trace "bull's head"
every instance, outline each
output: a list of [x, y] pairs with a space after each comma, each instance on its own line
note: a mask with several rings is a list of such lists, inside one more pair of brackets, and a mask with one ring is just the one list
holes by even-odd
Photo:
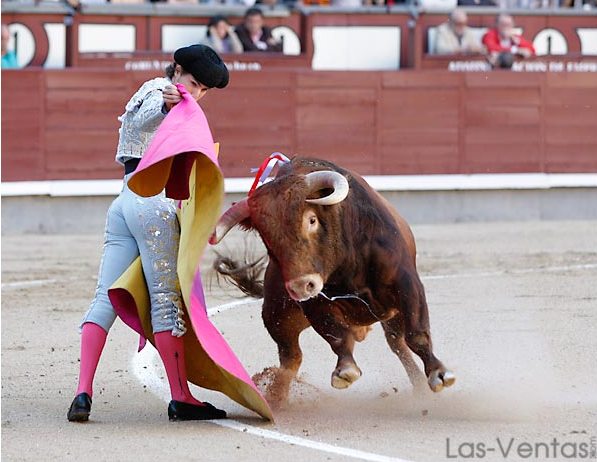
[[235, 204], [222, 215], [210, 240], [210, 244], [216, 244], [237, 224], [257, 230], [272, 257], [280, 267], [288, 294], [295, 300], [303, 301], [318, 295], [327, 279], [340, 263], [342, 255], [342, 245], [340, 241], [343, 237], [339, 204], [347, 197], [349, 190], [348, 180], [340, 173], [333, 171], [317, 171], [302, 175], [290, 174], [276, 179], [260, 187], [249, 197]]

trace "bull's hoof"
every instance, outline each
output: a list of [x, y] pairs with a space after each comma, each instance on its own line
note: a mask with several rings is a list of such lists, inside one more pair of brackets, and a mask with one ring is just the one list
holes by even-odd
[[332, 373], [331, 382], [332, 387], [339, 389], [343, 389], [347, 388], [354, 382], [360, 378], [362, 374], [361, 370], [355, 365], [351, 366], [347, 366], [342, 368], [338, 368]]
[[455, 381], [455, 376], [453, 372], [448, 370], [439, 369], [430, 373], [428, 380], [428, 384], [432, 391], [436, 393], [442, 391], [445, 387], [449, 387], [453, 385]]
[[279, 409], [285, 405], [288, 401], [291, 382], [295, 378], [296, 373], [290, 370], [276, 367], [268, 367], [261, 372], [254, 375], [252, 379], [258, 388], [263, 394], [270, 406], [275, 410]]

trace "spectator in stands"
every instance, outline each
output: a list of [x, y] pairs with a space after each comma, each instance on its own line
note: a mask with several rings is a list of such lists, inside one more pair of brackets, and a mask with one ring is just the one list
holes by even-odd
[[258, 8], [251, 8], [246, 11], [244, 18], [244, 22], [235, 29], [238, 36], [243, 46], [245, 52], [261, 51], [278, 52], [282, 52], [282, 43], [276, 40], [272, 36], [271, 31], [268, 27], [264, 26], [264, 17], [262, 11]]
[[559, 0], [559, 6], [564, 8], [581, 8], [585, 10], [591, 10], [591, 8], [597, 8], [597, 0]]
[[515, 33], [514, 28], [514, 21], [511, 15], [505, 14], [501, 14], [497, 17], [496, 24], [496, 28], [489, 30], [483, 37], [482, 41], [487, 49], [489, 62], [495, 67], [511, 67], [514, 56], [528, 58], [535, 55], [535, 50], [532, 43]]
[[486, 6], [493, 7], [498, 6], [496, 0], [458, 0], [458, 6]]
[[266, 7], [274, 8], [278, 2], [276, 1], [278, 0], [256, 0], [255, 4], [258, 5], [262, 5]]
[[[214, 5], [223, 4], [229, 6], [236, 6], [240, 7], [243, 6], [248, 8], [254, 6], [256, 2], [256, 0], [207, 0], [208, 5], [209, 4], [216, 4]], [[199, 3], [203, 3], [204, 2], [200, 0]]]
[[220, 15], [216, 15], [211, 18], [208, 24], [208, 30], [202, 43], [212, 48], [219, 53], [243, 53], [243, 47], [236, 33], [226, 17]]
[[440, 25], [437, 29], [434, 49], [436, 54], [480, 53], [483, 49], [479, 40], [472, 30], [468, 26], [468, 18], [466, 13], [463, 9], [456, 8], [451, 13], [448, 21]]
[[358, 8], [363, 6], [364, 2], [361, 0], [331, 0], [330, 3], [333, 6], [349, 8]]
[[5, 24], [1, 24], [1, 69], [14, 69], [19, 67], [18, 64], [16, 55], [13, 50], [9, 50], [8, 45], [10, 38], [10, 32], [8, 26]]

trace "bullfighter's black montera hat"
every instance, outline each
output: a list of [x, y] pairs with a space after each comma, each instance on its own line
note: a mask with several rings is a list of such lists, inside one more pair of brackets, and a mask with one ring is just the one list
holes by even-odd
[[227, 67], [217, 53], [209, 47], [201, 44], [197, 44], [181, 48], [175, 51], [174, 56], [174, 61], [181, 66], [186, 71], [193, 75], [196, 80], [206, 86], [211, 88], [215, 87], [220, 88], [226, 87], [229, 81], [229, 73]]

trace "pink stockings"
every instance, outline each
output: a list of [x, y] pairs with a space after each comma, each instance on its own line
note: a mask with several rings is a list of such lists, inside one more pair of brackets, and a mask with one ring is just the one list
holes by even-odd
[[101, 326], [87, 321], [82, 327], [79, 382], [76, 394], [86, 392], [91, 398], [93, 395], [93, 381], [97, 366], [107, 338], [107, 333]]
[[171, 330], [154, 334], [155, 343], [165, 368], [170, 387], [172, 399], [177, 401], [181, 401], [189, 404], [202, 405], [203, 403], [195, 399], [190, 392], [187, 379], [185, 360], [184, 343], [182, 338], [172, 336]]
[[[194, 398], [190, 392], [187, 380], [183, 339], [179, 337], [174, 337], [170, 331], [154, 333], [156, 347], [164, 364], [170, 387], [172, 399], [190, 404], [201, 405], [202, 403]], [[82, 327], [79, 383], [76, 394], [87, 393], [91, 398], [93, 395], [93, 381], [97, 366], [107, 338], [107, 332], [100, 326], [91, 322], [87, 322]]]

